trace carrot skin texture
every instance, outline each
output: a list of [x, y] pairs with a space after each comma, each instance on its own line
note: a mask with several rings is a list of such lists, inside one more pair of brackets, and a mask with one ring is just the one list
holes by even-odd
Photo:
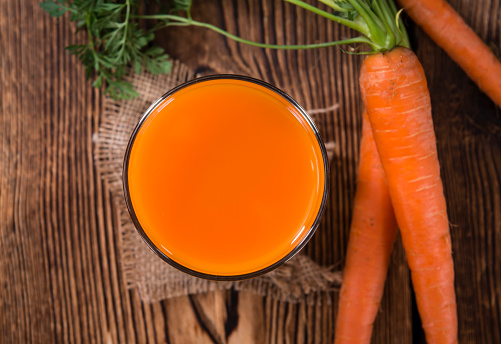
[[362, 343], [370, 344], [373, 326], [383, 293], [391, 254], [397, 231], [397, 226], [384, 174], [367, 116], [364, 111], [360, 156], [357, 179], [357, 188], [355, 196], [353, 213], [342, 284], [340, 294], [338, 311], [336, 321], [335, 344]]
[[436, 140], [432, 121], [430, 97], [423, 69], [415, 54], [410, 49], [396, 48], [389, 52], [376, 54], [366, 58], [362, 66], [360, 78], [361, 93], [366, 107], [381, 161], [388, 183], [389, 192], [411, 272], [418, 308], [428, 343], [457, 343], [457, 315], [454, 285], [454, 273], [449, 226], [436, 146]]
[[483, 91], [501, 108], [501, 63], [488, 47], [464, 21], [458, 13], [444, 0], [397, 0], [409, 15], [413, 21], [417, 23], [437, 45], [444, 49], [447, 54], [454, 60], [479, 87]]

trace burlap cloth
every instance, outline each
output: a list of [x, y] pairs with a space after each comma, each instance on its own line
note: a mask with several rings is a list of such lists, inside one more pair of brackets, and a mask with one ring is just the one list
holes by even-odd
[[341, 281], [341, 274], [330, 267], [320, 266], [304, 254], [300, 253], [284, 265], [269, 273], [249, 280], [234, 282], [216, 282], [192, 277], [173, 268], [158, 257], [150, 250], [137, 233], [127, 211], [122, 189], [122, 168], [124, 153], [131, 133], [140, 118], [148, 107], [158, 98], [168, 90], [195, 77], [194, 73], [181, 63], [174, 62], [171, 74], [155, 76], [147, 73], [140, 74], [130, 73], [128, 78], [140, 95], [136, 99], [115, 101], [106, 97], [98, 132], [94, 139], [95, 146], [94, 155], [97, 170], [105, 185], [111, 193], [118, 219], [119, 243], [119, 260], [127, 288], [138, 288], [142, 301], [153, 302], [177, 296], [200, 293], [231, 288], [253, 292], [291, 302], [300, 302], [312, 300], [320, 293], [327, 294], [338, 287]]

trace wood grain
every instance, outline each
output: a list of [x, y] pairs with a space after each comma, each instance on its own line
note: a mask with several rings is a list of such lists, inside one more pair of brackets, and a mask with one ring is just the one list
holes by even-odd
[[[85, 41], [83, 33], [75, 35], [68, 16], [54, 20], [40, 10], [38, 0], [0, 0], [0, 253], [0, 343], [330, 343], [333, 339], [337, 296], [336, 292], [311, 304], [290, 304], [242, 292], [230, 291], [178, 298], [152, 304], [144, 304], [136, 290], [128, 291], [124, 286], [117, 243], [117, 217], [110, 195], [96, 174], [93, 157], [93, 136], [99, 127], [102, 93], [90, 86], [77, 59], [64, 51], [64, 46]], [[430, 87], [438, 146], [452, 230], [461, 343], [501, 343], [501, 112], [421, 30], [407, 20], [415, 50], [424, 65]], [[181, 60], [200, 74], [235, 73], [253, 76], [277, 85], [308, 109], [328, 108], [337, 103], [339, 108], [313, 116], [325, 141], [335, 143], [329, 203], [322, 224], [305, 251], [320, 264], [342, 266], [351, 216], [361, 124], [361, 103], [358, 88], [358, 71], [362, 58], [331, 48], [306, 51], [280, 51], [259, 49], [239, 44], [200, 28], [175, 28], [156, 37], [173, 57]], [[350, 31], [281, 1], [253, 0], [194, 1], [193, 16], [255, 41], [275, 43], [306, 43], [351, 37]], [[375, 326], [373, 343], [425, 343], [414, 304], [403, 249], [399, 243], [393, 255], [383, 302]], [[450, 0], [451, 4], [483, 39], [499, 53], [501, 45], [501, 0]]]

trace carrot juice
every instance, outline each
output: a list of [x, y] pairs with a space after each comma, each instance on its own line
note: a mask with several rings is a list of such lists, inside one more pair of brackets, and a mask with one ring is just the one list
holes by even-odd
[[128, 146], [124, 164], [124, 185], [126, 201], [133, 221], [140, 234], [153, 251], [170, 264], [194, 276], [224, 280], [233, 280], [256, 276], [269, 271], [287, 260], [305, 245], [317, 227], [324, 208], [327, 195], [328, 166], [325, 149], [315, 126], [308, 116], [294, 100], [279, 90], [259, 80], [241, 76], [221, 75], [197, 79], [182, 85], [169, 92], [150, 107], [134, 131]]

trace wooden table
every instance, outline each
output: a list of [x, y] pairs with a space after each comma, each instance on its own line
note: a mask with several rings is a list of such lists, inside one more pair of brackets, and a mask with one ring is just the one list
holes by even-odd
[[[84, 34], [75, 34], [67, 16], [54, 20], [41, 11], [37, 0], [0, 0], [0, 294], [0, 343], [331, 343], [338, 295], [332, 292], [332, 302], [317, 305], [291, 304], [236, 291], [177, 298], [153, 304], [142, 303], [137, 292], [124, 287], [117, 248], [116, 220], [109, 194], [96, 173], [93, 157], [93, 136], [99, 127], [103, 95], [85, 80], [83, 68], [74, 57], [64, 52], [64, 46], [84, 41]], [[466, 76], [458, 66], [407, 19], [414, 49], [424, 65], [430, 87], [439, 153], [450, 217], [456, 274], [460, 343], [501, 343], [501, 111]], [[324, 140], [336, 142], [329, 204], [322, 225], [305, 251], [321, 265], [342, 264], [346, 246], [354, 192], [362, 109], [357, 80], [362, 57], [344, 54], [339, 48], [328, 48], [303, 52], [263, 50], [237, 44], [211, 32], [196, 28], [178, 28], [159, 34], [157, 40], [170, 54], [200, 73], [238, 73], [261, 78], [285, 90], [307, 109], [328, 108], [338, 103], [339, 108], [315, 116]], [[250, 39], [276, 43], [317, 42], [343, 38], [352, 35], [348, 30], [279, 1], [251, 0], [217, 1], [195, 1], [193, 12], [194, 18], [212, 23]], [[424, 343], [402, 250], [398, 243], [393, 257], [386, 291], [374, 330], [374, 343]], [[481, 37], [499, 53], [501, 44], [501, 2], [489, 0], [451, 0], [450, 2]]]

